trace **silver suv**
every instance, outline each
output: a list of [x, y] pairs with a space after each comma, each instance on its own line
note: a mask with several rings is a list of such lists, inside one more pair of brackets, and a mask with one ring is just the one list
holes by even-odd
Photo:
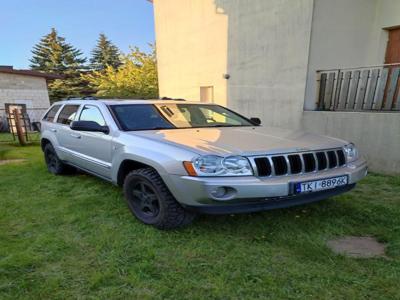
[[260, 120], [256, 118], [249, 119], [219, 105], [194, 102], [163, 100], [68, 100], [55, 103], [46, 113], [41, 123], [41, 144], [49, 172], [59, 175], [75, 167], [123, 187], [125, 198], [132, 213], [141, 221], [161, 229], [175, 228], [190, 223], [197, 213], [218, 214], [252, 212], [313, 202], [348, 191], [367, 174], [366, 161], [360, 157], [354, 144], [342, 140], [307, 133], [260, 126]]

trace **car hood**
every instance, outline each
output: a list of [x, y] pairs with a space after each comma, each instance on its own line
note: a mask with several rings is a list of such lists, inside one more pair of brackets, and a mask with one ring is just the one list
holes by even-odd
[[136, 131], [128, 133], [148, 139], [183, 147], [193, 152], [200, 154], [233, 155], [237, 154], [244, 155], [251, 155], [306, 151], [311, 150], [326, 149], [344, 146], [346, 142], [338, 139], [299, 131], [295, 131], [278, 128], [266, 127], [236, 127], [214, 128], [173, 129], [167, 130]]

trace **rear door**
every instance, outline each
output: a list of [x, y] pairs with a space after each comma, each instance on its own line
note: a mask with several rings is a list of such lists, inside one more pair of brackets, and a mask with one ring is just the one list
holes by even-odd
[[[107, 134], [100, 132], [90, 132], [71, 130], [70, 135], [74, 141], [71, 145], [72, 152], [75, 157], [74, 162], [77, 166], [103, 177], [110, 179], [111, 177], [111, 148], [112, 138], [111, 134]], [[97, 105], [87, 104], [82, 107], [76, 119], [83, 121], [92, 121], [97, 123], [102, 126], [107, 126], [105, 119], [100, 109]]]
[[65, 104], [62, 108], [58, 115], [57, 119], [55, 123], [53, 123], [52, 129], [56, 134], [59, 145], [57, 150], [62, 151], [62, 159], [75, 164], [75, 157], [72, 150], [76, 141], [77, 140], [73, 137], [74, 133], [70, 128], [70, 125], [75, 119], [80, 106], [79, 104]]

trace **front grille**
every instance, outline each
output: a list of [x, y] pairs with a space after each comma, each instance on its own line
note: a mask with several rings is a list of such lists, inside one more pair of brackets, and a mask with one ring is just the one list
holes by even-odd
[[285, 175], [307, 173], [335, 168], [345, 165], [346, 161], [344, 153], [342, 149], [333, 149], [333, 150], [286, 154], [265, 156], [252, 158], [257, 172], [257, 175], [262, 177], [275, 176], [281, 176]]
[[277, 176], [284, 175], [288, 173], [288, 169], [285, 157], [283, 156], [274, 156], [273, 158], [272, 156], [272, 160], [275, 171], [275, 175]]
[[271, 174], [271, 165], [268, 158], [267, 158], [261, 157], [263, 158], [256, 158], [254, 159], [258, 172], [259, 176], [270, 176]]
[[318, 152], [316, 153], [318, 165], [318, 170], [323, 170], [327, 168], [328, 164], [327, 157], [325, 152]]
[[288, 155], [289, 163], [290, 165], [290, 169], [292, 174], [297, 174], [302, 172], [302, 162], [300, 156], [301, 155], [295, 154], [293, 155]]

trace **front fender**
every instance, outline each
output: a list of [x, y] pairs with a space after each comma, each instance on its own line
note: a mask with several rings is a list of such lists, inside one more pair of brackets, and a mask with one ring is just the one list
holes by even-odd
[[187, 173], [183, 166], [183, 161], [190, 160], [197, 154], [184, 150], [182, 150], [176, 147], [159, 143], [146, 141], [142, 146], [114, 146], [112, 164], [112, 174], [111, 174], [113, 183], [118, 183], [118, 172], [123, 161], [128, 160], [132, 160], [149, 166], [155, 169], [162, 178], [170, 190], [174, 190], [173, 183], [169, 175], [178, 175], [182, 176], [187, 175]]

